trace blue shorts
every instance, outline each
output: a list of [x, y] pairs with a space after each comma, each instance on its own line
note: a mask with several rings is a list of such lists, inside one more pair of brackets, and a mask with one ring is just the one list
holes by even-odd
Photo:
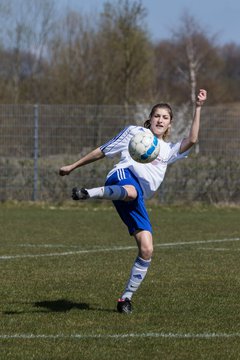
[[146, 230], [152, 232], [152, 228], [148, 214], [145, 205], [143, 196], [143, 192], [137, 179], [135, 175], [127, 168], [125, 169], [119, 169], [114, 172], [106, 181], [105, 186], [114, 185], [121, 185], [119, 186], [128, 185], [133, 185], [136, 189], [138, 194], [136, 199], [132, 201], [115, 200], [113, 203], [116, 209], [122, 220], [128, 228], [130, 235], [133, 235], [134, 232], [138, 230]]

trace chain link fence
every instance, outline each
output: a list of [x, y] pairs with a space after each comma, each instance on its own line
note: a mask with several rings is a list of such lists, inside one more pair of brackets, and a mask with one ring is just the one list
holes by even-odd
[[[57, 170], [62, 166], [77, 160], [83, 155], [102, 144], [118, 133], [121, 129], [130, 124], [144, 124], [152, 107], [147, 105], [134, 106], [58, 105], [0, 105], [0, 201], [14, 200], [35, 201], [49, 201], [60, 202], [70, 198], [71, 188], [76, 185], [90, 187], [103, 185], [106, 175], [113, 164], [113, 160], [104, 159], [77, 170], [68, 177], [60, 177]], [[168, 203], [179, 201], [199, 201], [215, 203], [223, 202], [240, 203], [240, 166], [239, 162], [240, 152], [240, 111], [238, 107], [209, 107], [205, 106], [202, 110], [202, 117], [199, 143], [194, 149], [188, 159], [169, 166], [164, 184], [156, 195], [157, 201]], [[172, 139], [182, 138], [188, 129], [191, 119], [191, 109], [174, 108], [175, 117], [173, 123]]]

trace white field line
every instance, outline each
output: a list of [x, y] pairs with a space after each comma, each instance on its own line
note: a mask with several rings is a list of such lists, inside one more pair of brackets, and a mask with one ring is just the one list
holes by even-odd
[[[153, 245], [156, 247], [164, 247], [179, 246], [191, 244], [199, 244], [214, 243], [214, 242], [218, 243], [232, 241], [240, 241], [240, 237], [235, 237], [237, 238], [232, 238], [216, 239], [193, 241], [183, 242], [165, 243], [161, 244], [161, 243]], [[14, 247], [45, 248], [80, 248], [81, 246], [82, 245], [54, 244], [27, 244], [29, 243], [23, 244], [13, 244], [9, 245], [4, 243], [4, 244], [0, 243], [0, 246], [7, 247]], [[129, 249], [130, 248], [134, 249], [137, 247], [133, 246], [128, 246], [123, 248]], [[94, 249], [90, 249], [93, 250], [101, 250], [100, 246], [98, 246]], [[117, 249], [120, 247], [114, 247], [111, 249]]]
[[91, 334], [87, 335], [77, 334], [71, 334], [67, 335], [63, 334], [48, 334], [50, 335], [44, 334], [13, 334], [3, 335], [5, 334], [0, 335], [0, 339], [4, 340], [19, 339], [30, 339], [35, 340], [40, 339], [50, 339], [48, 340], [57, 339], [63, 340], [66, 339], [75, 339], [79, 340], [90, 339], [120, 339], [118, 340], [129, 338], [165, 338], [170, 339], [168, 338], [185, 339], [204, 339], [227, 338], [236, 338], [240, 337], [240, 333], [201, 333], [197, 334], [191, 333], [166, 333], [161, 332], [157, 333], [140, 333], [118, 334]]
[[224, 251], [222, 252], [227, 251], [235, 251], [233, 252], [237, 251], [240, 251], [240, 249], [236, 249], [234, 248], [235, 249], [229, 248], [218, 248], [202, 247], [197, 248], [200, 250], [215, 251], [221, 251], [219, 252]]
[[[50, 257], [54, 257], [74, 255], [83, 254], [97, 253], [104, 252], [109, 252], [124, 251], [129, 250], [136, 249], [136, 246], [119, 246], [121, 247], [116, 247], [92, 249], [75, 251], [60, 252], [43, 254], [32, 254], [10, 255], [4, 255], [0, 256], [0, 260], [5, 260], [21, 258], [27, 258]], [[154, 246], [157, 247], [175, 247], [189, 245], [195, 245], [213, 243], [219, 243], [236, 241], [240, 241], [239, 237], [235, 238], [230, 238], [211, 240], [195, 241], [172, 243], [155, 244]]]

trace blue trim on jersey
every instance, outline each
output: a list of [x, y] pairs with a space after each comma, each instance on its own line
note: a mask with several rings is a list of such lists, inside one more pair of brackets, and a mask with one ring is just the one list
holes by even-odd
[[125, 128], [120, 132], [120, 133], [106, 143], [100, 146], [101, 151], [102, 151], [107, 147], [112, 144], [113, 146], [108, 150], [110, 151], [116, 144], [117, 140], [121, 141], [127, 136], [128, 136], [129, 132], [129, 130], [125, 136], [121, 139], [120, 140], [118, 139], [131, 127], [129, 126]]

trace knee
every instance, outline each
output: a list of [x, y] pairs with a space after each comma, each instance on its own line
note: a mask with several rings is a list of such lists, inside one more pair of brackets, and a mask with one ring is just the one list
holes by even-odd
[[151, 232], [150, 232], [146, 230], [140, 230], [136, 231], [134, 235], [137, 242], [138, 247], [139, 251], [139, 255], [142, 259], [146, 260], [150, 260], [152, 256], [153, 252], [153, 243], [152, 236]]
[[124, 186], [125, 190], [127, 191], [127, 195], [124, 200], [125, 201], [132, 201], [136, 199], [138, 194], [136, 188], [133, 186]]
[[142, 247], [139, 252], [139, 256], [143, 259], [146, 260], [150, 260], [153, 254], [153, 246], [149, 244], [149, 245]]

